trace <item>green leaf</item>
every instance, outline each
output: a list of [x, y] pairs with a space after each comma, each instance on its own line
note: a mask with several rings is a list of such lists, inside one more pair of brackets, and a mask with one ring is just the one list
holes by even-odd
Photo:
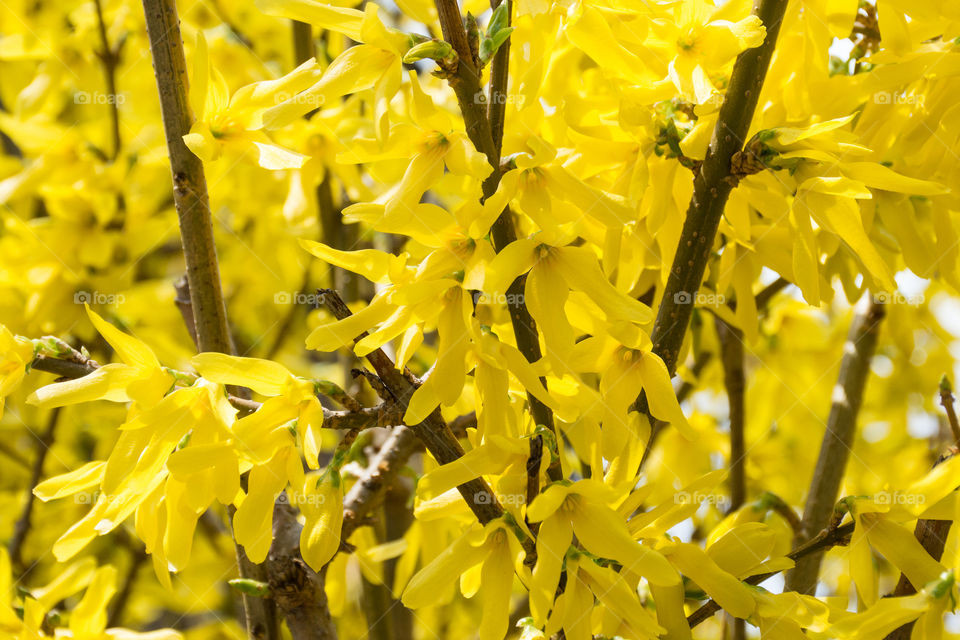
[[483, 62], [489, 61], [494, 55], [499, 48], [507, 39], [514, 28], [508, 27], [498, 31], [495, 33], [484, 38], [480, 43], [479, 52], [480, 57]]

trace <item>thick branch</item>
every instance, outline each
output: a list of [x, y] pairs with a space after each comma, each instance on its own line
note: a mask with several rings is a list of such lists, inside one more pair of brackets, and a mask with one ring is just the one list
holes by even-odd
[[273, 598], [283, 612], [293, 638], [300, 640], [337, 640], [337, 631], [329, 611], [324, 585], [325, 573], [318, 574], [303, 561], [299, 548], [299, 543], [302, 527], [297, 520], [294, 510], [285, 501], [277, 501], [274, 506], [273, 523], [273, 541], [265, 564], [267, 581]]
[[200, 351], [232, 352], [221, 287], [206, 183], [202, 161], [188, 149], [182, 139], [189, 131], [193, 122], [188, 100], [187, 70], [175, 0], [143, 0], [143, 4], [160, 99], [161, 108], [174, 185], [174, 199], [179, 221], [194, 319]]
[[376, 506], [382, 501], [383, 497], [409, 458], [418, 449], [418, 441], [411, 429], [401, 425], [393, 428], [389, 437], [384, 441], [376, 455], [372, 458], [363, 474], [353, 485], [344, 500], [344, 518], [341, 539], [346, 541], [355, 529], [361, 526]]
[[[694, 180], [694, 192], [687, 211], [678, 247], [665, 288], [652, 334], [653, 351], [662, 358], [670, 372], [674, 371], [693, 308], [723, 211], [733, 185], [731, 174], [731, 159], [744, 145], [777, 39], [787, 0], [755, 0], [753, 13], [761, 19], [766, 29], [766, 38], [760, 46], [743, 52], [737, 58], [704, 162]], [[641, 396], [637, 406], [646, 412], [646, 400]]]
[[[821, 446], [817, 463], [810, 487], [803, 519], [803, 536], [810, 536], [827, 525], [833, 512], [850, 452], [871, 360], [876, 350], [880, 324], [885, 314], [883, 305], [871, 300], [865, 311], [856, 315], [849, 331], [826, 430]], [[802, 560], [787, 576], [787, 589], [806, 594], [811, 593], [815, 586], [822, 556], [818, 554]]]
[[[435, 0], [445, 40], [451, 44], [459, 57], [457, 68], [449, 77], [449, 82], [456, 95], [464, 119], [465, 129], [475, 147], [486, 155], [493, 169], [491, 175], [483, 182], [483, 198], [489, 198], [495, 193], [500, 181], [500, 151], [502, 142], [505, 108], [504, 96], [508, 78], [509, 54], [509, 38], [496, 52], [492, 71], [491, 100], [487, 99], [480, 84], [480, 76], [456, 0]], [[534, 363], [542, 357], [537, 326], [524, 301], [525, 276], [521, 276], [510, 285], [507, 292], [508, 308], [518, 348], [529, 362]], [[491, 227], [490, 234], [495, 249], [498, 253], [518, 238], [510, 208], [506, 207]], [[556, 433], [552, 412], [547, 406], [528, 393], [528, 402], [536, 425], [544, 425]], [[552, 481], [562, 478], [561, 465], [557, 462], [550, 465], [547, 471]], [[489, 101], [489, 116], [483, 105]], [[492, 0], [492, 7], [500, 3], [496, 0]]]

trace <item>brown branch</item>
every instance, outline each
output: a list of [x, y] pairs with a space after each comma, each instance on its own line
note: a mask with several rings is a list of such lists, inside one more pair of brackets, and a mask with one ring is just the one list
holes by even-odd
[[[143, 4], [158, 90], [174, 188], [174, 203], [178, 216], [198, 349], [202, 352], [234, 353], [222, 291], [203, 162], [187, 148], [183, 140], [193, 123], [188, 97], [188, 83], [186, 63], [175, 0], [143, 0]], [[278, 640], [281, 634], [274, 601], [244, 595], [243, 600], [248, 636], [257, 639]], [[259, 566], [249, 561], [242, 548], [235, 544], [240, 577], [265, 581], [268, 569], [276, 571], [282, 568]], [[285, 614], [293, 621], [293, 612], [285, 610]]]
[[120, 54], [123, 44], [123, 39], [114, 46], [110, 45], [107, 33], [102, 7], [102, 0], [94, 0], [101, 48], [96, 54], [101, 61], [104, 73], [110, 111], [112, 146], [109, 158], [112, 161], [116, 159], [121, 147], [121, 139], [119, 119], [119, 107], [120, 101], [117, 96], [116, 83], [116, 70], [119, 63]]
[[292, 636], [295, 640], [337, 640], [336, 627], [331, 617], [324, 588], [325, 570], [318, 574], [303, 561], [299, 548], [299, 542], [302, 529], [291, 506], [279, 499], [274, 505], [273, 524], [273, 541], [265, 564], [266, 581], [270, 586], [272, 598], [283, 612]]
[[[814, 473], [810, 486], [802, 523], [804, 536], [809, 536], [826, 526], [832, 515], [848, 460], [871, 361], [876, 349], [880, 324], [886, 312], [883, 305], [871, 299], [866, 309], [855, 316], [848, 334], [832, 405]], [[787, 589], [807, 594], [815, 588], [822, 555], [817, 554], [804, 559], [787, 576]]]
[[[464, 451], [443, 419], [438, 406], [421, 424], [409, 426], [413, 433], [441, 465], [450, 463], [463, 456]], [[376, 349], [365, 356], [393, 397], [396, 403], [405, 410], [411, 397], [421, 382], [407, 369], [400, 371], [382, 349]], [[481, 523], [485, 524], [503, 515], [503, 511], [489, 486], [481, 476], [459, 486], [458, 489], [469, 507]], [[339, 321], [353, 314], [334, 290], [319, 290], [319, 294], [324, 305]], [[353, 339], [356, 343], [368, 334], [364, 332]]]
[[143, 0], [145, 16], [157, 83], [174, 187], [174, 201], [179, 221], [192, 307], [200, 351], [230, 353], [232, 350], [221, 287], [203, 162], [187, 148], [182, 138], [190, 131], [193, 121], [188, 99], [186, 64], [175, 0]]
[[731, 500], [730, 511], [734, 511], [742, 506], [746, 498], [745, 460], [746, 454], [744, 433], [745, 427], [745, 386], [743, 332], [716, 318], [716, 328], [720, 343], [724, 373], [724, 384], [727, 392], [729, 411], [730, 447], [729, 470]]
[[344, 514], [341, 540], [347, 540], [354, 531], [365, 522], [372, 511], [380, 502], [411, 455], [416, 451], [419, 443], [412, 430], [405, 426], [400, 425], [393, 428], [390, 435], [381, 446], [378, 452], [370, 461], [366, 469], [353, 485], [344, 500]]
[[[847, 544], [855, 526], [852, 522], [845, 525], [822, 530], [817, 536], [794, 549], [786, 556], [795, 561], [826, 550], [833, 547]], [[687, 621], [690, 627], [694, 627], [707, 619], [722, 608], [714, 600], [710, 600], [688, 616]], [[747, 584], [756, 585], [761, 583], [780, 572], [778, 571], [751, 576], [744, 580]]]
[[26, 499], [19, 518], [14, 525], [13, 534], [8, 549], [10, 561], [14, 567], [23, 568], [22, 549], [31, 525], [32, 513], [35, 498], [33, 490], [39, 483], [42, 477], [43, 467], [49, 450], [53, 443], [55, 431], [60, 413], [60, 408], [54, 408], [49, 416], [46, 428], [41, 435], [31, 432], [37, 440], [36, 445], [36, 455], [31, 473]]
[[[459, 59], [455, 69], [445, 69], [451, 87], [456, 95], [463, 118], [466, 132], [477, 149], [486, 155], [493, 170], [483, 183], [483, 198], [487, 199], [496, 192], [501, 177], [500, 160], [505, 102], [498, 97], [505, 94], [508, 79], [509, 53], [509, 38], [498, 50], [494, 57], [491, 93], [494, 100], [487, 99], [480, 84], [480, 72], [474, 52], [470, 44], [456, 0], [435, 0], [444, 39], [452, 45]], [[542, 357], [537, 326], [524, 301], [525, 276], [520, 276], [507, 289], [508, 309], [518, 348], [529, 362], [535, 363]], [[517, 239], [512, 213], [508, 205], [490, 228], [490, 234], [495, 249], [498, 253]], [[552, 411], [528, 392], [528, 401], [535, 424], [545, 426], [556, 434]], [[557, 460], [549, 465], [547, 472], [551, 480], [559, 480], [563, 474]], [[482, 106], [489, 101], [490, 117]], [[500, 3], [495, 0], [491, 1], [492, 7]], [[497, 128], [495, 137], [492, 122]]]
[[[704, 162], [694, 179], [694, 192], [687, 211], [678, 245], [651, 336], [654, 353], [661, 357], [670, 372], [674, 371], [702, 279], [723, 211], [733, 185], [731, 179], [731, 159], [744, 145], [776, 43], [787, 0], [754, 0], [753, 14], [760, 18], [766, 29], [765, 41], [758, 47], [744, 51], [737, 58]], [[635, 404], [642, 413], [648, 413], [646, 398], [642, 393]]]

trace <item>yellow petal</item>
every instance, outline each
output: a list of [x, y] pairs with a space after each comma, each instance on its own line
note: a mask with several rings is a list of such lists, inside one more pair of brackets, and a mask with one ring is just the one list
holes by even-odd
[[102, 461], [92, 461], [74, 471], [54, 477], [40, 483], [34, 488], [33, 493], [44, 502], [70, 495], [99, 484], [103, 476], [106, 462]]
[[697, 434], [690, 426], [678, 403], [670, 378], [669, 373], [661, 358], [652, 352], [643, 353], [638, 364], [651, 413], [655, 417], [670, 423], [675, 426], [686, 439], [693, 440], [697, 439]]
[[145, 344], [139, 340], [122, 332], [111, 324], [105, 321], [85, 304], [88, 316], [97, 330], [116, 352], [125, 363], [130, 365], [147, 368], [160, 368], [160, 363], [151, 349]]
[[300, 506], [305, 518], [305, 522], [300, 539], [301, 552], [306, 563], [316, 571], [320, 571], [339, 550], [343, 516], [343, 491], [338, 471], [332, 469], [317, 487], [317, 475], [308, 473], [303, 487], [304, 501]]
[[193, 367], [206, 379], [219, 384], [245, 386], [260, 394], [271, 396], [278, 396], [283, 394], [289, 381], [294, 376], [285, 367], [273, 361], [254, 358], [239, 357], [213, 352], [206, 352], [195, 355], [191, 360]]
[[736, 617], [745, 619], [753, 613], [756, 605], [751, 590], [732, 575], [722, 570], [699, 546], [688, 543], [678, 543], [664, 550], [672, 564], [684, 574], [688, 576], [726, 610]]

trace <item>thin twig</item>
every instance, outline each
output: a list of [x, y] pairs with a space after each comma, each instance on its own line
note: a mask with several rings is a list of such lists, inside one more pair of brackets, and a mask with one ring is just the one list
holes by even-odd
[[111, 161], [115, 160], [120, 152], [121, 144], [121, 139], [119, 119], [119, 106], [121, 102], [118, 98], [116, 87], [116, 70], [119, 63], [121, 49], [124, 41], [120, 40], [117, 45], [112, 47], [109, 42], [102, 7], [102, 0], [95, 0], [95, 4], [101, 48], [97, 53], [103, 67], [108, 98], [107, 102], [110, 109], [112, 145], [109, 157]]
[[716, 328], [720, 343], [724, 373], [724, 383], [728, 397], [730, 441], [729, 476], [731, 500], [730, 508], [731, 512], [741, 507], [746, 498], [745, 458], [746, 454], [744, 431], [745, 427], [745, 387], [743, 333], [738, 328], [730, 326], [721, 319], [716, 318]]
[[[848, 539], [856, 526], [852, 522], [841, 526], [822, 530], [817, 536], [794, 549], [786, 556], [795, 561], [826, 550], [835, 546], [848, 544]], [[700, 624], [722, 608], [714, 600], [710, 600], [695, 611], [687, 619], [690, 628]], [[748, 577], [744, 580], [747, 584], [756, 585], [761, 583], [780, 572], [775, 571]]]
[[[883, 304], [871, 299], [866, 308], [854, 317], [844, 347], [844, 353], [832, 404], [813, 477], [811, 481], [804, 513], [802, 535], [809, 536], [826, 526], [833, 512], [849, 456], [871, 361], [876, 349], [881, 322], [886, 314]], [[787, 575], [787, 589], [805, 594], [811, 594], [816, 584], [822, 555], [818, 554], [804, 559]]]
[[28, 487], [27, 496], [19, 518], [14, 525], [13, 534], [8, 548], [10, 560], [13, 566], [23, 569], [22, 549], [31, 525], [32, 513], [35, 497], [32, 490], [39, 484], [42, 477], [44, 464], [49, 450], [53, 443], [55, 431], [60, 413], [60, 408], [54, 408], [49, 416], [46, 428], [42, 434], [38, 435], [34, 433], [36, 440], [36, 454]]
[[[394, 402], [383, 402], [373, 407], [360, 407], [352, 404], [350, 409], [341, 411], [323, 408], [323, 428], [338, 430], [358, 430], [377, 427], [387, 427], [401, 424], [403, 412]], [[40, 355], [31, 364], [32, 369], [53, 373], [63, 378], [73, 379], [82, 377], [95, 371], [101, 365], [90, 359], [86, 364]], [[247, 415], [256, 411], [262, 406], [260, 402], [228, 394], [228, 399], [233, 406]]]
[[139, 571], [141, 567], [147, 559], [147, 555], [144, 550], [137, 547], [131, 547], [130, 554], [131, 554], [130, 563], [128, 567], [121, 586], [116, 596], [112, 600], [107, 624], [108, 628], [112, 628], [121, 626], [125, 609], [133, 590]]

